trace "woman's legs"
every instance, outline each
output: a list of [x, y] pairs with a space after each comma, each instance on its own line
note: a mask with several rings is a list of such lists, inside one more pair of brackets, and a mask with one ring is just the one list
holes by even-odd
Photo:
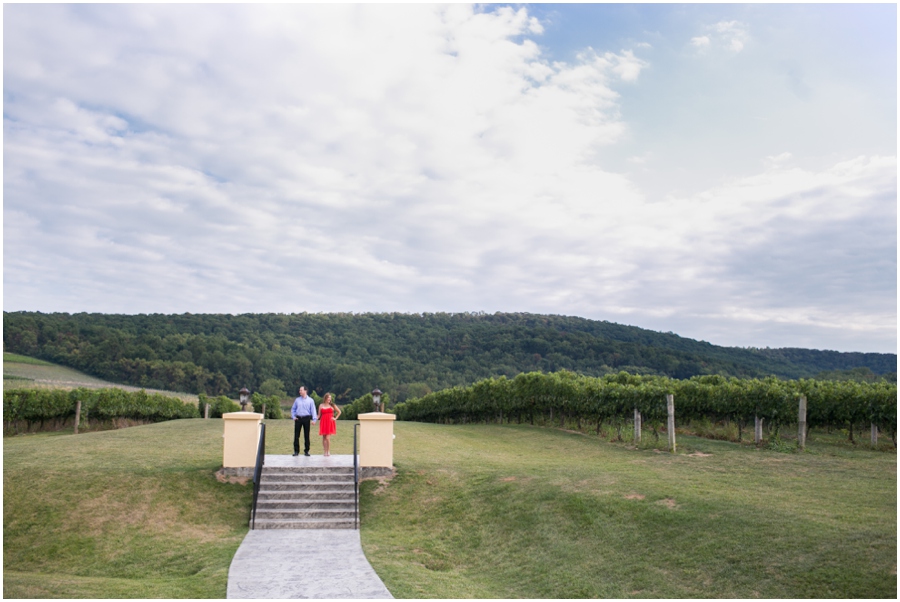
[[330, 435], [323, 435], [323, 441], [324, 455], [326, 456], [330, 456]]

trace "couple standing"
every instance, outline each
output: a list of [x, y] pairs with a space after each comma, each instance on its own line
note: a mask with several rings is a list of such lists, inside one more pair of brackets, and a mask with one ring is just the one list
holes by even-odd
[[299, 456], [299, 436], [302, 428], [304, 435], [304, 455], [309, 457], [310, 443], [310, 425], [319, 422], [319, 433], [323, 438], [324, 456], [330, 456], [330, 437], [336, 433], [336, 419], [341, 415], [341, 411], [332, 401], [331, 392], [326, 394], [317, 412], [315, 401], [307, 395], [306, 387], [299, 387], [299, 395], [295, 400], [291, 409], [291, 416], [294, 421], [293, 456]]

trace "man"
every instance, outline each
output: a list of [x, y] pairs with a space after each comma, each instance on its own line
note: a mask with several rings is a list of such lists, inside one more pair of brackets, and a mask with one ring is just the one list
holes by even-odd
[[295, 399], [291, 409], [291, 416], [294, 421], [293, 456], [299, 456], [299, 436], [302, 428], [304, 432], [304, 455], [309, 457], [310, 443], [310, 423], [315, 424], [318, 419], [317, 412], [314, 400], [307, 396], [307, 391], [305, 387], [300, 387], [298, 392], [300, 396]]

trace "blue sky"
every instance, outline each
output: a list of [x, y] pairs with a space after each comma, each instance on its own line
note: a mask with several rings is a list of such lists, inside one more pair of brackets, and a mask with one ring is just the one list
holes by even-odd
[[6, 5], [4, 9], [4, 310], [151, 313], [526, 311], [581, 316], [668, 331], [722, 345], [897, 352], [896, 5], [537, 4], [533, 5]]

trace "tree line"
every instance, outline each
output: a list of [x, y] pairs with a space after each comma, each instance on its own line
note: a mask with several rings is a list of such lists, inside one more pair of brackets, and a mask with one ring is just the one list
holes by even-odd
[[491, 377], [513, 377], [523, 372], [568, 370], [594, 377], [625, 372], [682, 379], [709, 374], [748, 378], [773, 375], [783, 378], [811, 378], [823, 371], [858, 371], [852, 378], [896, 380], [896, 354], [854, 353], [793, 349], [744, 349], [720, 347], [666, 333], [575, 317], [518, 313], [474, 314], [402, 314], [398, 313], [334, 314], [220, 314], [140, 315], [4, 312], [4, 350], [55, 362], [110, 381], [142, 387], [181, 391], [212, 396], [235, 396], [242, 386], [267, 395], [293, 396], [301, 384], [321, 395], [332, 390], [338, 403], [346, 404], [377, 387], [390, 392], [397, 402]]

